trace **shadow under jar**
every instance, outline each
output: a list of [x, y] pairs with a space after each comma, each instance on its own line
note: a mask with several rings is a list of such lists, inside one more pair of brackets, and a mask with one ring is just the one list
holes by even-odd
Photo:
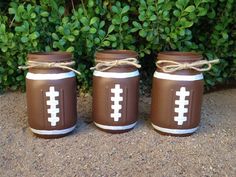
[[[46, 138], [55, 138], [64, 136], [74, 130], [76, 126], [77, 117], [76, 104], [77, 106], [76, 95], [76, 82], [75, 73], [72, 71], [70, 71], [59, 68], [52, 67], [48, 68], [37, 66], [39, 67], [29, 68], [29, 71], [26, 76], [26, 92], [27, 98], [28, 116], [28, 120], [31, 131], [35, 134], [41, 137]], [[28, 54], [28, 61], [38, 62], [43, 63], [50, 63], [54, 62], [58, 63], [63, 62], [70, 62], [72, 58], [71, 54], [66, 52], [50, 52], [46, 53], [34, 53]]]
[[[168, 134], [178, 136], [182, 136], [189, 135], [195, 132], [198, 128], [200, 120], [201, 112], [202, 99], [204, 87], [203, 86], [203, 75], [202, 73], [192, 69], [185, 69], [169, 73], [165, 72], [158, 68], [157, 68], [154, 74], [153, 79], [152, 91], [151, 114], [151, 122], [153, 127], [159, 132], [164, 134]], [[182, 63], [190, 63], [202, 60], [202, 56], [200, 54], [189, 52], [162, 52], [158, 54], [158, 61], [164, 60]], [[172, 64], [169, 63], [163, 63], [160, 67]]]
[[[95, 70], [93, 74], [93, 105], [92, 114], [93, 120], [96, 126], [105, 131], [113, 133], [120, 133], [128, 131], [132, 129], [136, 125], [138, 114], [139, 85], [139, 72], [135, 66], [127, 65], [120, 66], [115, 66], [105, 71]], [[127, 50], [105, 50], [96, 53], [95, 56], [97, 61], [106, 61], [110, 62], [123, 59], [130, 58], [137, 58], [137, 53], [133, 51]]]

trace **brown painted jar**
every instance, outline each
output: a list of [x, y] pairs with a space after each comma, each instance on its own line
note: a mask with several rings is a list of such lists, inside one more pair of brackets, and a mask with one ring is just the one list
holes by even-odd
[[[26, 92], [27, 96], [28, 118], [29, 126], [33, 133], [41, 137], [47, 138], [60, 137], [65, 135], [69, 133], [74, 129], [76, 125], [77, 118], [76, 103], [77, 105], [76, 96], [76, 83], [75, 72], [55, 67], [50, 67], [46, 68], [44, 67], [38, 66], [36, 67], [29, 68], [29, 71], [26, 76]], [[66, 52], [49, 52], [47, 53], [34, 53], [28, 54], [28, 62], [38, 62], [42, 64], [55, 62], [57, 63], [66, 62], [70, 62], [72, 58], [71, 54]]]
[[203, 92], [203, 75], [201, 72], [191, 69], [182, 69], [172, 72], [163, 71], [161, 68], [170, 65], [176, 64], [175, 62], [182, 64], [190, 63], [202, 60], [202, 56], [200, 54], [189, 52], [162, 52], [158, 54], [158, 61], [164, 61], [160, 66], [154, 73], [152, 91], [151, 114], [151, 121], [152, 125], [158, 132], [171, 135], [180, 136], [189, 135], [195, 132], [198, 128], [200, 120], [201, 112], [201, 108]]
[[[93, 107], [92, 114], [93, 120], [96, 126], [105, 131], [113, 133], [118, 133], [125, 132], [132, 129], [135, 125], [137, 121], [138, 113], [139, 86], [139, 72], [135, 66], [129, 65], [123, 65], [121, 66], [115, 66], [110, 68], [105, 71], [100, 71], [96, 69], [93, 74]], [[132, 58], [137, 58], [137, 53], [133, 51], [127, 50], [106, 50], [95, 53], [96, 61], [107, 62], [112, 62], [119, 61], [123, 59]]]

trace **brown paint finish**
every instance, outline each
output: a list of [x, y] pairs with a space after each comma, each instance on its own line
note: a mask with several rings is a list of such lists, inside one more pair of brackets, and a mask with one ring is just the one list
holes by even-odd
[[[74, 105], [76, 105], [76, 90], [73, 89], [76, 88], [76, 83], [75, 78], [68, 78], [66, 79], [61, 79], [60, 82], [56, 81], [52, 81], [48, 82], [42, 81], [36, 80], [38, 81], [26, 79], [26, 83], [27, 95], [28, 119], [30, 127], [39, 130], [58, 130], [68, 128], [74, 126], [76, 122], [75, 116], [76, 114], [76, 110]], [[50, 86], [54, 86], [56, 91], [59, 91], [59, 97], [55, 97], [59, 102], [58, 108], [59, 107], [61, 111], [57, 114], [60, 119], [59, 123], [54, 127], [50, 126], [50, 121], [49, 123], [47, 119], [50, 115], [46, 112], [49, 107], [46, 103], [49, 99], [46, 94], [49, 90]]]
[[[98, 77], [94, 77], [93, 82], [93, 110], [92, 114], [93, 120], [97, 123], [104, 125], [117, 126], [122, 126], [131, 124], [136, 122], [137, 120], [138, 114], [137, 116], [138, 110], [138, 89], [134, 89], [139, 87], [139, 79], [135, 77], [134, 78], [118, 79], [106, 78]], [[120, 87], [125, 91], [122, 93], [123, 101], [119, 103], [121, 103], [122, 107], [121, 111], [120, 111], [122, 115], [121, 119], [117, 122], [114, 122], [110, 115], [113, 111], [111, 108], [111, 106], [113, 103], [110, 98], [114, 96], [111, 92], [111, 88], [113, 88], [115, 84], [120, 84]]]
[[[76, 78], [72, 76], [72, 77], [56, 79], [48, 80], [43, 80], [39, 78], [34, 79], [28, 78], [26, 80], [26, 89], [28, 113], [28, 121], [30, 128], [41, 131], [41, 132], [32, 132], [39, 136], [46, 138], [51, 138], [64, 136], [71, 132], [63, 132], [64, 130], [75, 126], [77, 119], [77, 113], [76, 106], [77, 102], [76, 97]], [[52, 52], [48, 53], [34, 53], [28, 55], [28, 60], [32, 61], [49, 62], [65, 62], [71, 60], [71, 54], [66, 52]], [[59, 95], [54, 97], [56, 102], [58, 102], [55, 108], [59, 109], [59, 112], [55, 115], [60, 118], [56, 125], [52, 125], [48, 118], [52, 116], [48, 111], [51, 106], [46, 103], [51, 100], [46, 94], [52, 86]], [[67, 73], [70, 71], [56, 68], [31, 68], [28, 73], [39, 74], [56, 74]], [[52, 135], [50, 132], [54, 131], [58, 131], [58, 133]], [[42, 131], [48, 131], [50, 133], [41, 133]]]
[[[192, 129], [198, 127], [200, 121], [203, 90], [203, 80], [187, 81], [183, 81], [164, 79], [153, 77], [152, 93], [151, 112], [151, 121], [153, 125], [163, 128], [171, 130], [172, 132], [162, 132], [167, 134], [178, 135], [180, 136], [186, 134], [192, 134], [190, 133], [175, 133], [173, 131], [176, 130], [187, 130]], [[197, 61], [202, 59], [202, 56], [198, 54], [189, 52], [163, 52], [158, 55], [158, 60], [167, 60], [181, 62], [192, 62]], [[180, 107], [176, 104], [176, 100], [181, 99], [175, 93], [181, 89], [182, 86], [188, 91], [190, 95], [185, 97], [185, 101], [188, 101], [188, 105], [183, 106], [188, 110], [186, 113], [182, 114], [187, 117], [187, 120], [182, 123], [182, 125], [178, 125], [178, 122], [174, 120], [174, 117], [179, 115], [174, 109]], [[191, 76], [196, 75], [201, 73], [188, 69], [184, 70], [171, 73], [167, 73], [171, 75]], [[164, 73], [158, 69], [156, 71], [160, 73]]]
[[[175, 82], [161, 79], [153, 78], [152, 104], [151, 105], [151, 121], [152, 123], [161, 127], [169, 128], [174, 129], [188, 129], [192, 128], [197, 127], [200, 121], [201, 106], [202, 100], [203, 89], [202, 84], [203, 86], [203, 81], [184, 82], [184, 81]], [[187, 97], [189, 101], [189, 105], [184, 107], [189, 110], [186, 116], [188, 117], [187, 121], [184, 122], [183, 125], [177, 125], [173, 117], [178, 115], [177, 114], [174, 110], [176, 106], [174, 101], [179, 99], [175, 93], [182, 87], [186, 87], [190, 92], [190, 96]]]
[[[107, 126], [114, 126], [114, 127], [130, 125], [137, 122], [138, 112], [139, 87], [139, 75], [134, 77], [124, 78], [110, 78], [98, 76], [93, 76], [93, 91], [92, 116], [95, 123]], [[133, 51], [125, 50], [104, 50], [95, 54], [96, 60], [109, 61], [122, 59], [127, 58], [137, 58], [137, 53]], [[117, 83], [124, 92], [119, 95], [124, 99], [118, 103], [123, 107], [120, 110], [121, 116], [118, 121], [114, 121], [114, 118], [111, 117], [111, 115], [114, 111], [111, 106], [115, 103], [110, 99], [115, 96], [111, 91], [115, 86]], [[118, 67], [114, 67], [104, 72], [108, 73], [110, 72], [117, 73], [122, 73], [133, 72], [137, 70], [137, 68], [130, 66], [120, 66]], [[102, 128], [105, 132], [106, 131], [114, 133], [118, 133], [125, 132], [133, 128], [134, 127], [123, 130], [114, 130]]]

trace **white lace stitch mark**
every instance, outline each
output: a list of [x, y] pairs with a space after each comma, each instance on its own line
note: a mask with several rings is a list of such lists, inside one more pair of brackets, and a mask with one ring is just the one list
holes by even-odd
[[115, 94], [113, 95], [115, 96], [111, 97], [111, 101], [113, 102], [113, 105], [111, 105], [112, 110], [113, 108], [113, 113], [110, 114], [111, 118], [113, 118], [115, 122], [119, 121], [119, 120], [121, 117], [121, 113], [119, 112], [122, 108], [122, 104], [121, 106], [120, 102], [123, 101], [123, 97], [119, 94], [123, 93], [123, 89], [120, 86], [120, 84], [115, 84], [115, 87], [111, 89], [111, 93]]
[[59, 96], [59, 92], [57, 91], [55, 91], [55, 87], [52, 86], [50, 87], [48, 92], [46, 92], [46, 97], [49, 97], [49, 100], [47, 100], [47, 105], [50, 106], [48, 110], [47, 111], [49, 115], [50, 113], [50, 117], [48, 117], [48, 122], [52, 123], [51, 124], [51, 126], [56, 126], [56, 123], [60, 121], [60, 118], [56, 116], [59, 112], [59, 108], [57, 108], [57, 106], [59, 103], [59, 101], [55, 98]]
[[187, 106], [189, 104], [189, 100], [186, 100], [186, 97], [190, 95], [190, 92], [186, 90], [186, 87], [181, 87], [179, 91], [176, 91], [176, 96], [180, 97], [179, 98], [179, 100], [175, 100], [175, 105], [179, 106], [177, 107], [175, 107], [175, 112], [179, 114], [178, 115], [174, 117], [174, 119], [177, 123], [179, 125], [183, 125], [184, 122], [187, 121], [187, 116], [184, 116], [184, 114], [188, 112], [188, 108], [184, 107]]

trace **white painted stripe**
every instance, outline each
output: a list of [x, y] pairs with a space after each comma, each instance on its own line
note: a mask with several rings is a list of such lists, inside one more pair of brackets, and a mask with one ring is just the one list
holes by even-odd
[[122, 73], [114, 72], [103, 72], [95, 70], [93, 73], [94, 76], [109, 78], [127, 78], [134, 77], [139, 75], [139, 71], [138, 70], [131, 72]]
[[69, 71], [71, 72], [52, 74], [37, 74], [29, 72], [27, 73], [26, 78], [32, 80], [56, 80], [68, 78], [75, 77], [75, 73], [73, 71]]
[[109, 130], [125, 130], [133, 128], [136, 124], [137, 122], [134, 123], [129, 125], [123, 126], [114, 126], [102, 125], [95, 122], [93, 123], [98, 127], [102, 129]]
[[181, 81], [189, 81], [202, 80], [203, 78], [203, 74], [191, 75], [177, 75], [165, 73], [163, 73], [155, 71], [154, 76], [155, 78], [162, 79], [170, 80]]
[[40, 130], [34, 129], [30, 127], [31, 131], [36, 134], [43, 135], [60, 135], [68, 133], [74, 130], [76, 126], [76, 125], [74, 126], [66, 129], [58, 130]]
[[160, 127], [153, 124], [151, 125], [157, 130], [165, 133], [176, 134], [188, 134], [193, 133], [200, 127], [197, 127], [189, 129], [172, 129]]

